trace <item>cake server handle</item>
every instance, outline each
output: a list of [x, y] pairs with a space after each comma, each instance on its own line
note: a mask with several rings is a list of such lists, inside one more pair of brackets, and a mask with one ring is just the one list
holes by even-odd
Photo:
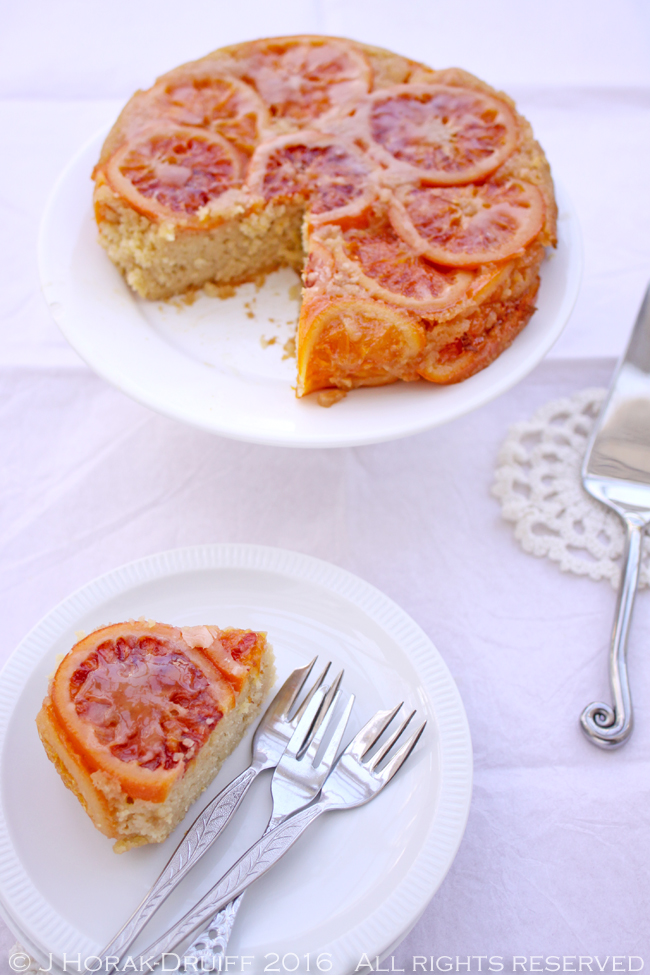
[[101, 971], [107, 974], [117, 968], [122, 956], [138, 935], [151, 917], [191, 868], [215, 841], [226, 826], [239, 806], [255, 778], [265, 768], [261, 763], [253, 762], [248, 768], [233, 780], [211, 801], [199, 815], [185, 835], [161, 873], [143, 900], [116, 935], [101, 953], [102, 962]]

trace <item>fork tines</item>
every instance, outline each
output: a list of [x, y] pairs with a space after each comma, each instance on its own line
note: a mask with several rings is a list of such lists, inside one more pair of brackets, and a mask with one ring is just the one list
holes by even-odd
[[[380, 771], [378, 767], [401, 737], [416, 713], [415, 709], [406, 717], [379, 749], [364, 763], [369, 770], [377, 773], [388, 782], [414, 749], [426, 726], [426, 720], [403, 743]], [[379, 711], [371, 718], [348, 746], [350, 753], [362, 761], [367, 757], [403, 706], [403, 702], [392, 709]]]

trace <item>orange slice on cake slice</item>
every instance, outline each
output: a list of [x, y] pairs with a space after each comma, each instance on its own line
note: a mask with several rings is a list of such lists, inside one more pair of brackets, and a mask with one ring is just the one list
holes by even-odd
[[215, 626], [182, 627], [182, 637], [191, 647], [201, 648], [237, 693], [241, 692], [252, 668], [259, 668], [266, 644], [255, 631], [230, 628], [222, 630]]
[[418, 179], [438, 185], [464, 184], [484, 178], [498, 168], [512, 152], [517, 142], [517, 122], [510, 107], [495, 96], [468, 88], [443, 85], [413, 85], [405, 84], [378, 90], [368, 97], [358, 112], [370, 150], [397, 178]]
[[272, 655], [264, 633], [204, 626], [180, 628], [160, 623], [131, 621], [100, 628], [78, 642], [58, 666], [36, 724], [47, 752], [68, 787], [74, 791], [101, 832], [119, 840], [122, 848], [164, 839], [216, 773], [223, 759], [234, 749], [274, 679]]
[[193, 127], [161, 123], [142, 130], [120, 146], [106, 163], [105, 174], [109, 186], [138, 212], [157, 222], [168, 220], [179, 221], [186, 226], [201, 226], [200, 212], [216, 201], [228, 190], [238, 187], [241, 183], [241, 157], [234, 147], [220, 134]]

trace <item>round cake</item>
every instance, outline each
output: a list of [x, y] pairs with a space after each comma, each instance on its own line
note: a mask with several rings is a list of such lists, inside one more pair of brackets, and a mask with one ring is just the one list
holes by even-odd
[[159, 300], [209, 286], [209, 293], [227, 295], [232, 287], [288, 265], [302, 275], [303, 291], [297, 338], [298, 397], [321, 389], [321, 401], [329, 405], [351, 388], [422, 379], [441, 384], [460, 382], [490, 364], [527, 324], [534, 310], [544, 249], [556, 243], [556, 208], [549, 165], [528, 124], [510, 98], [459, 68], [435, 70], [393, 53], [344, 39], [319, 36], [300, 36], [258, 40], [224, 48], [163, 75], [149, 90], [135, 93], [111, 130], [94, 171], [94, 204], [101, 242], [130, 285], [141, 297]]

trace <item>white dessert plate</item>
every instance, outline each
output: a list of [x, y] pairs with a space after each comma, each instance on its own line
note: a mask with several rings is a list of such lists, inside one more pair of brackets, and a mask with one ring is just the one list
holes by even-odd
[[163, 303], [143, 301], [133, 294], [98, 243], [92, 210], [90, 178], [105, 132], [93, 138], [72, 160], [55, 187], [42, 221], [39, 246], [40, 279], [50, 310], [70, 344], [95, 371], [129, 396], [162, 414], [217, 434], [255, 443], [307, 447], [339, 447], [379, 442], [414, 434], [449, 421], [479, 407], [516, 384], [541, 360], [563, 330], [577, 297], [582, 267], [582, 252], [577, 217], [565, 194], [559, 190], [559, 245], [544, 264], [536, 314], [511, 347], [484, 371], [458, 385], [442, 387], [420, 382], [356, 391], [330, 410], [319, 406], [314, 395], [298, 400], [294, 397], [295, 359], [286, 350], [295, 330], [299, 308], [299, 278], [288, 269], [269, 276], [261, 289], [245, 284], [229, 299], [201, 297], [190, 306], [181, 300]]
[[[139, 848], [120, 856], [96, 829], [50, 763], [39, 740], [34, 722], [57, 658], [76, 642], [75, 632], [134, 617], [154, 618], [179, 625], [207, 622], [266, 630], [275, 649], [279, 681], [314, 656], [345, 670], [344, 687], [357, 695], [349, 737], [376, 711], [403, 700], [429, 722], [417, 749], [389, 787], [367, 806], [322, 817], [275, 868], [250, 889], [231, 939], [229, 955], [248, 960], [243, 971], [331, 971], [337, 975], [354, 971], [363, 955], [381, 957], [393, 950], [419, 918], [450, 867], [464, 831], [471, 796], [472, 756], [468, 726], [457, 688], [435, 647], [414, 621], [380, 591], [336, 566], [297, 553], [251, 545], [212, 545], [170, 551], [131, 563], [95, 580], [66, 599], [36, 626], [11, 657], [0, 678], [0, 909], [12, 929], [43, 966], [60, 970], [67, 959], [96, 955], [140, 901], [203, 804], [198, 802], [166, 843]], [[269, 773], [260, 777], [228, 829], [149, 924], [133, 950], [143, 949], [186, 910], [263, 830], [270, 811]], [[251, 732], [225, 764], [205, 796], [206, 802], [249, 763]]]

